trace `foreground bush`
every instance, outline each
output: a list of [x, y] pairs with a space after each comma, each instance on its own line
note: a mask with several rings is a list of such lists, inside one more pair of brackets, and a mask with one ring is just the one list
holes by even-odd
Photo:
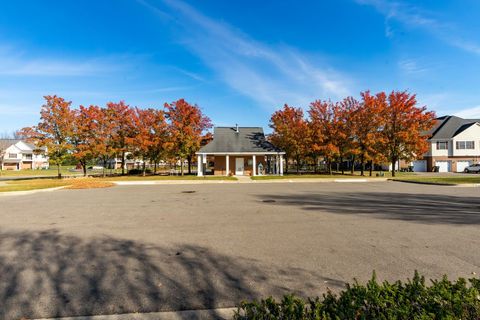
[[314, 319], [321, 320], [356, 319], [480, 319], [480, 279], [473, 278], [468, 280], [461, 278], [452, 283], [445, 275], [441, 280], [433, 280], [430, 286], [426, 286], [424, 277], [415, 272], [413, 279], [403, 283], [399, 281], [394, 283], [384, 282], [379, 285], [374, 274], [371, 280], [365, 285], [361, 285], [356, 281], [338, 295], [329, 292], [321, 298], [309, 299], [305, 301], [292, 295], [287, 295], [279, 303], [271, 297], [265, 300], [242, 303], [235, 314], [234, 319]]

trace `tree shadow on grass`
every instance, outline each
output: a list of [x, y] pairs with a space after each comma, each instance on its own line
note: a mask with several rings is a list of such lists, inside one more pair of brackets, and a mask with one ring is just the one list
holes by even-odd
[[[280, 296], [292, 290], [302, 295], [302, 289], [318, 290], [317, 285], [328, 279], [299, 269], [292, 268], [286, 269], [262, 268], [254, 261], [217, 254], [208, 249], [193, 245], [183, 245], [173, 248], [165, 248], [137, 242], [106, 237], [84, 240], [74, 236], [64, 235], [55, 230], [39, 232], [0, 232], [0, 319], [35, 318], [175, 310], [204, 309], [233, 306], [245, 299], [259, 298], [270, 295]], [[300, 290], [296, 290], [292, 284], [300, 279], [306, 279]], [[329, 279], [333, 287], [344, 285], [341, 281]]]
[[379, 192], [371, 193], [359, 192], [357, 193], [314, 193], [285, 195], [271, 194], [258, 195], [261, 201], [270, 200], [276, 200], [268, 205], [292, 206], [311, 211], [325, 211], [338, 214], [352, 214], [373, 216], [377, 218], [409, 221], [421, 223], [435, 224], [480, 225], [480, 197], [467, 197], [432, 194], [393, 193]]

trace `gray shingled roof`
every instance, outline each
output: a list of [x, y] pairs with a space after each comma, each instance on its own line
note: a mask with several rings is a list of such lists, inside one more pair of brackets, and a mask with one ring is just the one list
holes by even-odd
[[13, 145], [17, 143], [22, 140], [14, 139], [0, 139], [0, 150], [4, 150]]
[[445, 116], [443, 117], [437, 118], [437, 123], [434, 128], [428, 133], [432, 135], [431, 139], [451, 139], [476, 123], [480, 123], [480, 119], [465, 119], [454, 116]]
[[236, 133], [236, 128], [228, 127], [215, 127], [214, 130], [213, 140], [198, 151], [198, 153], [242, 153], [247, 152], [270, 153], [283, 152], [277, 148], [265, 139], [264, 133], [262, 127], [239, 127]]
[[[0, 139], [0, 150], [4, 150], [12, 145], [13, 145], [21, 141], [22, 141], [33, 150], [34, 150], [37, 148], [34, 144], [26, 142], [26, 141], [18, 139]], [[47, 149], [44, 147], [41, 147], [38, 149], [46, 151], [45, 150]]]

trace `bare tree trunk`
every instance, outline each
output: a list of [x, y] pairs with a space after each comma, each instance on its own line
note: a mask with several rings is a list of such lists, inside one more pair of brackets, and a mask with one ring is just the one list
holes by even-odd
[[122, 160], [121, 164], [122, 168], [122, 175], [126, 174], [125, 173], [125, 153], [126, 152], [122, 151]]
[[142, 157], [142, 161], [143, 165], [142, 170], [142, 174], [145, 178], [146, 174], [146, 170], [145, 157]]
[[154, 175], [158, 174], [157, 173], [157, 161], [155, 158], [154, 163]]
[[104, 179], [106, 175], [105, 167], [106, 169], [107, 162], [105, 156], [103, 159], [103, 166], [102, 175]]
[[354, 175], [355, 167], [355, 155], [352, 155], [351, 170], [351, 174]]
[[373, 174], [373, 169], [374, 165], [373, 160], [370, 160], [369, 177], [370, 175], [370, 178]]
[[[192, 158], [190, 154], [187, 158], [188, 164], [188, 173], [190, 176], [191, 172], [191, 164]], [[197, 164], [197, 167], [201, 165], [199, 164]], [[197, 169], [198, 171], [198, 168]]]
[[[343, 160], [343, 156], [340, 157], [340, 161], [341, 171], [342, 175], [344, 175], [344, 171]], [[338, 172], [338, 167], [337, 170]]]
[[184, 167], [183, 158], [180, 159], [181, 164], [180, 162], [181, 170], [181, 176], [184, 176]]
[[57, 163], [57, 175], [58, 179], [61, 179], [62, 178], [60, 170], [60, 163]]
[[300, 168], [300, 160], [298, 155], [296, 158], [296, 168], [297, 174], [299, 174]]
[[362, 154], [360, 158], [361, 164], [361, 176], [362, 176], [366, 175], [364, 174], [365, 168], [365, 156]]
[[86, 161], [80, 161], [81, 164], [83, 169], [83, 174], [85, 178], [87, 176], [87, 172]]

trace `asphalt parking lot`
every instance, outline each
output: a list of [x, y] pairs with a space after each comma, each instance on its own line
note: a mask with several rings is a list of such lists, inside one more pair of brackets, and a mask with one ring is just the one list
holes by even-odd
[[370, 278], [374, 269], [380, 279], [407, 279], [416, 269], [428, 277], [438, 277], [442, 275], [471, 277], [473, 273], [480, 274], [480, 188], [443, 187], [392, 182], [372, 183], [300, 183], [119, 186], [106, 189], [66, 190], [0, 198], [0, 319], [9, 319], [194, 309], [234, 306], [242, 300], [292, 292], [305, 296], [319, 295], [329, 288], [337, 291], [354, 278], [364, 281]]

